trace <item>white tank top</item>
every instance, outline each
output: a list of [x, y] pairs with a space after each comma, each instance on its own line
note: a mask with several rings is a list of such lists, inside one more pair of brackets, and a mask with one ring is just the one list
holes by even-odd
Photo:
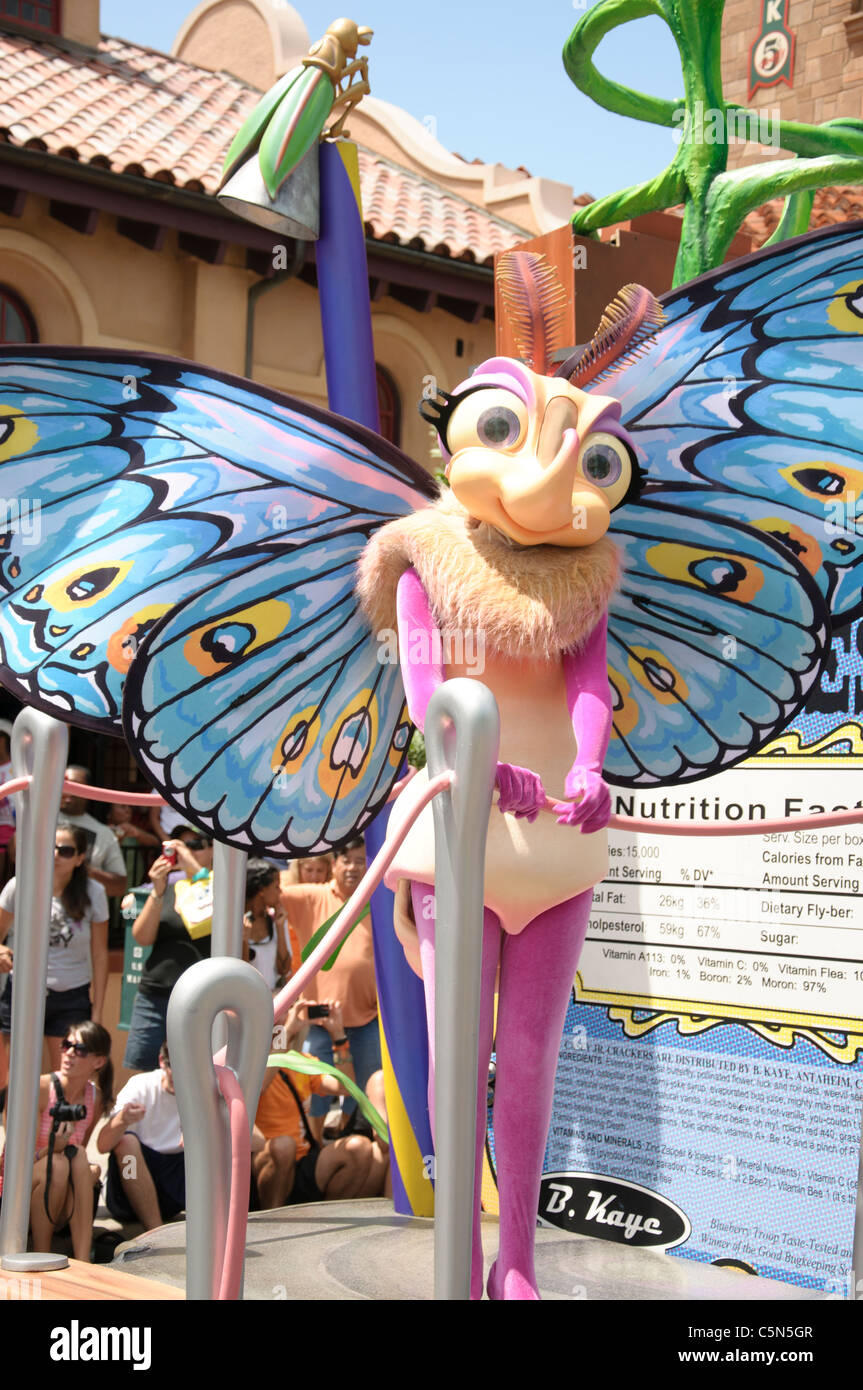
[[272, 938], [258, 943], [249, 943], [250, 957], [250, 962], [262, 975], [271, 991], [275, 990], [279, 974], [276, 957], [278, 944], [276, 933], [274, 929]]

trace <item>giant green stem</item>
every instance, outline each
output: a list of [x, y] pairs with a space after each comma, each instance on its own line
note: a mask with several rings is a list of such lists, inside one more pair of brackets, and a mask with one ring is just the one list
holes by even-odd
[[[721, 27], [725, 0], [598, 0], [574, 28], [563, 50], [564, 67], [576, 86], [598, 104], [618, 114], [677, 129], [678, 148], [670, 164], [659, 176], [577, 210], [572, 220], [574, 230], [587, 235], [614, 222], [683, 204], [680, 248], [674, 275], [675, 286], [720, 264], [745, 216], [777, 195], [790, 199], [771, 242], [806, 230], [814, 189], [836, 182], [863, 183], [863, 122], [849, 117], [817, 126], [782, 121], [768, 131], [769, 141], [798, 156], [796, 160], [764, 163], [728, 173], [729, 139], [758, 132], [764, 114], [724, 101], [721, 76]], [[638, 92], [603, 76], [592, 60], [601, 39], [620, 25], [653, 15], [662, 18], [670, 29], [680, 54], [685, 95], [682, 101], [673, 102]]]

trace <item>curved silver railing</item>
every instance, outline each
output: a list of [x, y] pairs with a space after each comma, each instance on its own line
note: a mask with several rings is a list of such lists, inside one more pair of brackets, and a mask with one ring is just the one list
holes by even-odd
[[[198, 962], [181, 976], [171, 993], [167, 1022], [168, 1043], [184, 1141], [186, 1162], [186, 1235], [187, 1253], [186, 1292], [189, 1299], [207, 1300], [219, 1297], [222, 1261], [226, 1245], [230, 1189], [231, 1155], [226, 1110], [221, 1101], [214, 1068], [212, 1034], [217, 1016], [226, 1010], [232, 1018], [224, 1064], [235, 1072], [244, 1095], [251, 1128], [272, 1042], [272, 996], [261, 974], [252, 965], [235, 959], [217, 958]], [[248, 1191], [241, 1196], [248, 1203]]]
[[[59, 1268], [68, 1263], [66, 1256], [27, 1251], [33, 1160], [38, 1124], [38, 1088], [43, 1048], [45, 989], [53, 881], [53, 847], [68, 751], [68, 726], [40, 711], [26, 707], [18, 714], [12, 729], [11, 754], [13, 779], [29, 778], [29, 785], [16, 795], [17, 827], [15, 964], [2, 1209], [0, 1213], [0, 1263], [4, 1269], [20, 1271]], [[219, 844], [214, 847], [214, 904], [213, 953], [241, 956], [246, 853]], [[158, 804], [162, 798], [150, 795], [133, 799]], [[95, 790], [84, 785], [75, 790], [85, 798]]]
[[38, 1098], [43, 1042], [45, 998], [54, 861], [53, 847], [68, 749], [68, 727], [41, 712], [26, 707], [14, 721], [11, 750], [13, 776], [31, 776], [33, 781], [20, 799], [21, 815], [17, 830], [17, 858], [21, 872], [16, 876], [15, 929], [15, 966], [3, 1197], [0, 1215], [0, 1260], [4, 1269], [44, 1269], [62, 1267], [67, 1260], [42, 1251], [26, 1254], [34, 1155], [38, 1124]]

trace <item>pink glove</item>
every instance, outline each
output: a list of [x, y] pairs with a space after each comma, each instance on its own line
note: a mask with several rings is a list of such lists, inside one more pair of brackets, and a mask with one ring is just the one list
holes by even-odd
[[593, 833], [607, 827], [611, 813], [611, 796], [609, 788], [603, 781], [600, 774], [577, 764], [571, 768], [565, 783], [565, 795], [575, 804], [556, 803], [553, 808], [560, 824], [581, 825], [582, 833]]
[[518, 818], [524, 817], [530, 822], [535, 821], [539, 812], [546, 805], [546, 794], [539, 776], [527, 769], [504, 763], [497, 763], [496, 784], [499, 791], [498, 809], [503, 813], [508, 812], [512, 813]]

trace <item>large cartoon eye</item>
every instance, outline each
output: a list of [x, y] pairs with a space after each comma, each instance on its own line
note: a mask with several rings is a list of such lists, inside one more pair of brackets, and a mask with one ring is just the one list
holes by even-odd
[[622, 440], [612, 435], [598, 432], [588, 435], [579, 455], [579, 470], [585, 481], [604, 491], [610, 510], [618, 505], [628, 489], [632, 476], [632, 457], [628, 448]]
[[608, 442], [592, 443], [584, 452], [580, 461], [584, 475], [589, 481], [600, 487], [611, 487], [621, 476], [623, 463], [619, 451]]
[[477, 433], [480, 440], [492, 446], [505, 447], [512, 444], [517, 440], [520, 430], [520, 422], [515, 412], [507, 407], [493, 406], [484, 410], [477, 423]]
[[451, 454], [467, 448], [483, 447], [497, 450], [515, 448], [522, 442], [527, 428], [527, 407], [514, 393], [501, 389], [490, 388], [471, 391], [453, 410], [446, 429], [446, 445]]

